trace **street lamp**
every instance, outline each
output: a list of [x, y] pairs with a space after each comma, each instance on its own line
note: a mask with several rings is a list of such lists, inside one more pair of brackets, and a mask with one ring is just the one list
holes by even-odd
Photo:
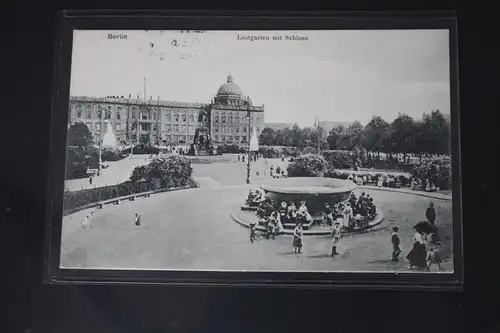
[[322, 130], [320, 126], [320, 120], [318, 119], [316, 119], [316, 123], [318, 140], [317, 145], [318, 143], [317, 149], [318, 147], [318, 156], [321, 152], [320, 151], [320, 139]]
[[250, 136], [251, 128], [250, 124], [251, 116], [250, 110], [248, 107], [246, 117], [248, 124], [248, 146], [247, 165], [247, 176], [246, 183], [249, 184], [250, 184], [250, 139], [251, 141]]
[[98, 165], [97, 176], [99, 176], [101, 172], [102, 158], [102, 143], [103, 145], [102, 138], [103, 119], [103, 115], [102, 106], [99, 106], [99, 116], [100, 120], [99, 137], [98, 159]]

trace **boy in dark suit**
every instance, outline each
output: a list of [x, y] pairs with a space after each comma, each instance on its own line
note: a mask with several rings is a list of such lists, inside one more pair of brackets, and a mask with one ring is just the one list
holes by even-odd
[[392, 257], [392, 261], [396, 262], [399, 260], [399, 256], [401, 253], [402, 252], [400, 246], [400, 239], [398, 233], [399, 230], [398, 227], [393, 227], [393, 232], [391, 236], [391, 241], [393, 248]]

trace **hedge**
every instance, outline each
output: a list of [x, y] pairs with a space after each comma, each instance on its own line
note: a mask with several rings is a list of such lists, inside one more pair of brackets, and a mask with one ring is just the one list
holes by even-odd
[[[91, 204], [134, 194], [138, 194], [150, 191], [156, 190], [169, 189], [160, 187], [155, 182], [137, 182], [127, 181], [120, 184], [110, 186], [74, 191], [68, 191], [64, 193], [63, 200], [63, 210], [65, 212]], [[168, 188], [171, 188], [184, 186], [197, 187], [197, 185], [192, 178], [180, 182], [174, 186]]]

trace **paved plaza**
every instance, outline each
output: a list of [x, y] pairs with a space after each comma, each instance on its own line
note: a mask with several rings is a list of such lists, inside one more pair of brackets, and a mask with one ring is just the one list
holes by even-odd
[[[310, 236], [304, 239], [304, 251], [300, 256], [293, 253], [292, 236], [280, 236], [275, 240], [258, 239], [253, 245], [249, 241], [249, 231], [231, 220], [230, 214], [242, 204], [250, 188], [256, 188], [270, 177], [262, 174], [272, 164], [286, 164], [278, 160], [260, 160], [252, 166], [252, 185], [246, 185], [246, 163], [238, 162], [235, 156], [233, 162], [205, 164], [193, 164], [193, 175], [200, 184], [200, 188], [160, 194], [119, 205], [109, 205], [95, 212], [92, 219], [92, 229], [82, 230], [79, 223], [88, 211], [79, 212], [65, 218], [63, 222], [61, 258], [61, 266], [65, 268], [120, 269], [156, 269], [259, 270], [357, 271], [408, 271], [408, 263], [404, 260], [397, 263], [390, 262], [391, 254], [390, 234], [392, 226], [398, 226], [405, 254], [411, 248], [412, 226], [419, 221], [425, 220], [425, 209], [431, 199], [416, 195], [370, 189], [356, 190], [358, 195], [363, 190], [375, 198], [378, 209], [382, 209], [385, 219], [382, 224], [369, 232], [342, 238], [339, 245], [340, 256], [333, 259], [329, 257], [332, 238], [321, 236]], [[436, 206], [437, 222], [443, 242], [440, 255], [447, 261], [444, 266], [447, 271], [452, 271], [452, 225], [451, 202], [432, 198]], [[143, 217], [141, 226], [134, 227], [134, 212], [140, 213]]]

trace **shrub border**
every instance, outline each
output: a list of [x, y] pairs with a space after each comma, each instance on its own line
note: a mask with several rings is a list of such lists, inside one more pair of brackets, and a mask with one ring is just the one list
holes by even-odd
[[126, 200], [133, 201], [137, 198], [144, 197], [148, 197], [152, 194], [157, 194], [167, 192], [175, 191], [185, 189], [199, 188], [200, 186], [198, 182], [191, 177], [191, 182], [192, 180], [193, 185], [189, 185], [177, 187], [157, 189], [152, 191], [143, 192], [129, 195], [115, 198], [93, 203], [71, 209], [63, 211], [63, 216], [67, 216], [78, 212], [87, 209], [96, 207], [103, 208], [104, 205], [113, 204], [122, 201]]

